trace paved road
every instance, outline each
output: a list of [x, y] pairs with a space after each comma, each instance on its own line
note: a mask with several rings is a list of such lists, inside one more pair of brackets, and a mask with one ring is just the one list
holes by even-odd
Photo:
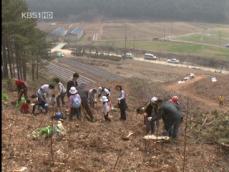
[[[172, 66], [178, 67], [182, 67], [195, 69], [200, 70], [212, 72], [214, 72], [218, 71], [217, 69], [208, 67], [196, 66], [192, 65], [178, 64], [167, 63], [166, 61], [162, 61], [156, 60], [157, 61], [151, 60], [145, 60], [144, 58], [138, 57], [136, 58], [132, 58], [135, 60], [147, 62], [152, 63], [156, 63], [156, 64]], [[89, 65], [88, 65], [74, 61], [70, 62], [65, 61], [64, 63], [71, 65], [72, 67], [76, 67], [80, 69], [81, 71], [81, 68], [84, 72], [85, 70], [90, 73], [92, 70], [94, 75], [95, 74], [101, 73], [100, 74], [102, 76], [102, 78], [107, 78], [107, 75], [105, 74], [101, 74], [105, 71], [101, 71], [101, 69], [96, 70], [94, 66], [93, 68]], [[67, 57], [71, 57], [71, 53], [72, 52], [64, 52], [66, 51], [70, 51], [72, 50], [62, 49], [61, 49], [65, 55]], [[224, 74], [229, 74], [229, 71], [225, 70], [220, 71]], [[64, 44], [60, 43], [59, 42], [59, 47]], [[90, 69], [85, 69], [88, 67]], [[71, 60], [73, 58], [70, 58], [70, 59]], [[114, 77], [113, 75], [112, 78]], [[109, 77], [108, 78], [110, 81]], [[106, 71], [104, 72], [106, 73]], [[117, 79], [116, 77], [115, 79]]]
[[[218, 70], [214, 68], [204, 67], [189, 65], [181, 64], [177, 64], [169, 63], [165, 61], [153, 60], [146, 60], [143, 58], [142, 58], [138, 57], [140, 58], [133, 58], [134, 60], [147, 62], [149, 63], [153, 63], [163, 65], [172, 66], [179, 67], [188, 68], [200, 70], [211, 72], [214, 72], [214, 74], [217, 70], [218, 72]], [[223, 73], [221, 74], [229, 74], [229, 71], [225, 70], [220, 71]]]

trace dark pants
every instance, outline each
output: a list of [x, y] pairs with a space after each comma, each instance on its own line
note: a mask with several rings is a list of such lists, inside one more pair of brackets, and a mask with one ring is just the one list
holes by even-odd
[[45, 113], [49, 112], [48, 111], [48, 107], [45, 106], [46, 102], [43, 100], [38, 98], [38, 101], [33, 107], [32, 113], [34, 114], [35, 113], [35, 109], [36, 107], [39, 108], [40, 107], [45, 110]]
[[152, 121], [148, 121], [147, 116], [145, 120], [146, 122], [145, 121], [146, 126], [146, 130], [148, 134], [150, 131], [150, 134], [154, 134], [155, 132], [155, 128], [157, 128], [158, 130], [159, 126], [159, 120], [155, 121], [151, 120]]
[[107, 121], [111, 121], [110, 117], [109, 119], [109, 114], [108, 113], [104, 115], [104, 119]]
[[18, 102], [22, 101], [21, 100], [21, 96], [22, 98], [23, 94], [26, 100], [28, 99], [27, 92], [27, 88], [25, 87], [21, 88], [18, 88]]
[[90, 106], [90, 107], [95, 108], [95, 103], [96, 105], [95, 98], [94, 97], [90, 97], [88, 101]]
[[126, 116], [127, 116], [126, 112], [127, 106], [125, 99], [121, 99], [123, 100], [120, 100], [119, 106], [120, 110], [120, 115], [121, 115], [120, 119], [122, 120], [126, 120]]
[[65, 105], [64, 98], [66, 94], [66, 91], [65, 93], [61, 93], [61, 94], [57, 96], [56, 100], [57, 102], [57, 106], [60, 107], [60, 102], [61, 100], [62, 106]]
[[176, 138], [178, 133], [178, 131], [181, 121], [181, 119], [175, 119], [177, 120], [169, 121], [164, 121], [165, 129], [168, 133], [169, 137]]
[[70, 111], [70, 114], [69, 119], [72, 120], [74, 115], [75, 117], [76, 115], [77, 119], [80, 119], [81, 115], [81, 108], [74, 108], [72, 107]]
[[90, 108], [89, 104], [87, 100], [83, 100], [82, 98], [82, 105], [81, 103], [82, 106], [85, 110], [87, 114], [90, 118], [90, 120], [93, 120], [94, 119], [93, 114]]

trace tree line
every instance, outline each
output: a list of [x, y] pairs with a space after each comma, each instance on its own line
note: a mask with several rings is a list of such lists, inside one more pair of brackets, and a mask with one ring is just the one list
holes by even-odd
[[66, 1], [58, 0], [44, 0], [40, 1], [32, 0], [27, 0], [29, 6], [32, 10], [47, 11], [53, 11], [56, 19], [64, 19], [69, 18], [74, 20], [79, 19], [83, 19], [83, 20], [92, 18], [96, 16], [102, 16], [108, 18], [119, 18], [142, 19], [167, 20], [176, 20], [216, 22], [225, 22], [228, 18], [229, 5], [228, 0], [64, 0]]
[[[2, 48], [1, 46], [2, 52], [2, 74], [3, 78], [12, 78], [17, 77], [17, 78], [26, 80], [29, 72], [31, 73], [33, 80], [38, 78], [38, 74], [39, 64], [42, 58], [47, 58], [47, 48], [48, 46], [46, 42], [46, 34], [36, 28], [36, 21], [32, 19], [28, 19], [22, 18], [22, 12], [28, 11], [28, 8], [26, 2], [22, 0], [2, 0], [2, 6], [3, 4], [2, 13]], [[28, 66], [30, 70], [30, 71], [28, 70]]]

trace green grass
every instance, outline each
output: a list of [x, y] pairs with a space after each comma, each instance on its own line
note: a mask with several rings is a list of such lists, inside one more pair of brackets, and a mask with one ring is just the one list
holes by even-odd
[[[211, 58], [215, 58], [227, 60], [229, 61], [229, 49], [225, 48], [221, 48], [204, 45], [200, 45], [187, 43], [182, 43], [167, 41], [134, 41], [136, 42], [131, 41], [127, 41], [127, 48], [133, 48], [147, 50], [158, 52], [170, 53], [188, 55], [194, 55], [206, 57]], [[119, 48], [124, 48], [124, 41], [98, 41], [93, 44], [96, 45], [111, 46]]]
[[[157, 52], [162, 53], [171, 53], [185, 55], [193, 55], [200, 56], [208, 58], [214, 58], [221, 59], [229, 61], [229, 49], [224, 47], [225, 44], [229, 43], [229, 27], [225, 26], [216, 25], [210, 29], [206, 29], [206, 31], [204, 34], [200, 33], [196, 33], [194, 34], [177, 36], [176, 40], [181, 41], [188, 41], [187, 43], [167, 41], [127, 41], [127, 48], [131, 48], [140, 49]], [[76, 44], [81, 45], [88, 45], [88, 44], [97, 46], [103, 46], [120, 48], [124, 48], [124, 40], [105, 40], [92, 42], [88, 40], [84, 38]], [[192, 41], [194, 43], [188, 43]]]
[[215, 45], [219, 46], [223, 46], [228, 43], [229, 43], [229, 28], [215, 28], [210, 30], [203, 33], [198, 33], [189, 35], [179, 36], [175, 39], [177, 40], [184, 41], [189, 41], [199, 43], [203, 43]]

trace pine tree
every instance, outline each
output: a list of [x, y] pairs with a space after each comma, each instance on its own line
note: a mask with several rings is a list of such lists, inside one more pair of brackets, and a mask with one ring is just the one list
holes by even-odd
[[[27, 4], [22, 0], [3, 0], [2, 3], [3, 7], [2, 16], [3, 21], [2, 22], [2, 58], [3, 64], [2, 69], [3, 73], [3, 77], [8, 78], [19, 77], [17, 78], [26, 80], [28, 64], [32, 64], [32, 71], [34, 71], [34, 62], [39, 63], [40, 59], [46, 58], [47, 50], [46, 35], [41, 31], [36, 28], [36, 20], [32, 19], [27, 19], [22, 17], [22, 13], [28, 11]], [[34, 78], [34, 72], [32, 72], [32, 78]], [[38, 74], [38, 67], [37, 72]]]

